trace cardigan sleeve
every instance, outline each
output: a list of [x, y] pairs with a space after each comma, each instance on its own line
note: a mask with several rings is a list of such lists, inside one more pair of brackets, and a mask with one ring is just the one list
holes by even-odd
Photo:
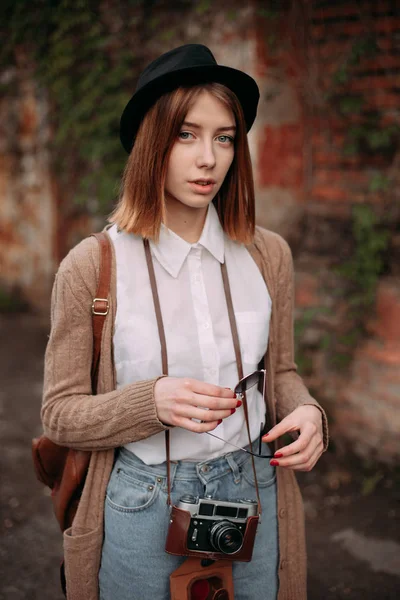
[[90, 244], [86, 239], [81, 245], [87, 249], [86, 268], [79, 270], [74, 249], [63, 261], [57, 274], [53, 288], [51, 306], [51, 330], [45, 356], [44, 388], [41, 415], [45, 435], [57, 444], [84, 450], [100, 450], [119, 446], [148, 437], [167, 428], [158, 420], [154, 398], [154, 387], [158, 378], [133, 383], [116, 390], [96, 395], [92, 395], [91, 368], [93, 343], [91, 306], [96, 286], [94, 266], [90, 266]]
[[276, 356], [275, 369], [275, 387], [277, 418], [281, 420], [300, 405], [315, 405], [321, 412], [322, 417], [324, 450], [328, 445], [328, 424], [325, 412], [316, 400], [311, 396], [298, 373], [294, 357], [294, 283], [293, 262], [289, 245], [279, 236], [279, 251], [280, 257], [277, 264], [276, 283], [276, 309], [277, 313], [275, 337], [276, 343], [275, 352]]

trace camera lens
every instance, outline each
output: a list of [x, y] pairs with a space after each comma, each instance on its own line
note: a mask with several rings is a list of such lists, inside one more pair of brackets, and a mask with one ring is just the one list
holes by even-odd
[[227, 590], [225, 589], [221, 589], [217, 591], [216, 591], [214, 595], [212, 596], [212, 600], [229, 600], [229, 595]]
[[225, 554], [233, 554], [239, 551], [243, 544], [243, 536], [240, 530], [236, 526], [236, 525], [226, 520], [215, 522], [211, 527], [209, 533], [209, 539], [212, 546], [217, 550]]

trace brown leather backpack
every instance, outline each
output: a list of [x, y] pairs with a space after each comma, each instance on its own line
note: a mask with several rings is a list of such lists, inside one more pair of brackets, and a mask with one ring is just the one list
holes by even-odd
[[[71, 526], [77, 509], [87, 474], [91, 455], [91, 451], [81, 451], [58, 445], [43, 435], [32, 440], [32, 453], [35, 472], [38, 480], [50, 488], [54, 511], [58, 522], [62, 531]], [[107, 233], [101, 232], [93, 235], [98, 240], [100, 248], [100, 266], [99, 279], [96, 296], [93, 300], [92, 307], [93, 337], [93, 353], [91, 373], [92, 385], [92, 393], [96, 394], [98, 369], [101, 350], [101, 339], [104, 322], [109, 310], [109, 302], [108, 298], [111, 278], [111, 244]]]

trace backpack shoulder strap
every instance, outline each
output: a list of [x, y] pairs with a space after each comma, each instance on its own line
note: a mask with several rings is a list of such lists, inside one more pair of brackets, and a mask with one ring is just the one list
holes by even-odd
[[91, 234], [97, 239], [99, 246], [99, 278], [96, 296], [93, 300], [91, 309], [92, 311], [93, 335], [93, 355], [91, 372], [93, 393], [96, 393], [98, 371], [101, 349], [102, 334], [105, 320], [109, 310], [109, 296], [111, 280], [111, 264], [112, 260], [111, 243], [108, 234], [104, 232]]

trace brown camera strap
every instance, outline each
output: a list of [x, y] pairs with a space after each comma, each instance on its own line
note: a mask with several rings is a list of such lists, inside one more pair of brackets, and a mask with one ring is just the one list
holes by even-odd
[[[162, 369], [163, 375], [168, 375], [168, 364], [166, 340], [154, 269], [149, 242], [146, 238], [143, 240], [153, 299], [161, 347]], [[243, 379], [243, 368], [241, 356], [239, 339], [228, 276], [225, 262], [221, 264], [221, 271], [229, 318], [234, 348], [239, 379]], [[169, 428], [165, 432], [168, 494], [167, 499], [168, 506], [172, 506], [171, 495], [170, 458], [170, 441]], [[255, 466], [254, 458], [251, 454], [252, 463], [259, 513], [261, 515], [262, 510], [259, 492], [257, 476]], [[248, 436], [249, 442], [251, 446], [251, 439], [249, 422], [248, 409], [246, 394], [244, 392], [243, 397], [243, 405]]]
[[[158, 330], [161, 346], [162, 370], [163, 375], [168, 375], [168, 365], [167, 350], [165, 334], [157, 286], [149, 242], [148, 239], [143, 239], [145, 252], [153, 299], [157, 322]], [[167, 468], [167, 481], [168, 491], [167, 502], [170, 507], [171, 505], [171, 489], [170, 466], [170, 432], [168, 428], [165, 432], [166, 458]]]
[[[240, 380], [244, 377], [238, 332], [234, 311], [226, 264], [225, 262], [221, 264], [221, 271], [228, 310], [228, 314], [230, 323], [238, 373], [239, 379]], [[255, 466], [254, 457], [251, 453], [251, 459], [257, 498], [259, 515], [261, 515], [262, 511], [258, 485], [258, 481]], [[247, 431], [248, 435], [249, 444], [251, 447], [251, 438], [249, 421], [247, 397], [245, 391], [243, 394], [243, 406]]]
[[92, 305], [93, 345], [92, 370], [91, 371], [93, 392], [94, 394], [97, 387], [97, 380], [99, 363], [101, 351], [101, 343], [102, 335], [105, 319], [109, 311], [109, 302], [108, 298], [110, 289], [111, 279], [111, 267], [112, 261], [111, 246], [109, 236], [104, 232], [91, 234], [97, 239], [99, 246], [99, 276], [96, 296], [93, 300]]

